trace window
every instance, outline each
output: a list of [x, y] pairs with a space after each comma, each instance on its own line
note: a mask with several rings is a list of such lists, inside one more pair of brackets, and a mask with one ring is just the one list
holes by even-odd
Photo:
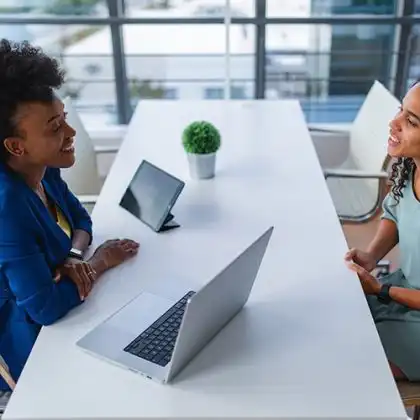
[[[62, 98], [70, 96], [84, 121], [88, 120], [88, 124], [97, 121], [109, 121], [109, 112], [116, 112], [115, 78], [110, 31], [109, 27], [83, 24], [79, 25], [33, 24], [5, 24], [0, 26], [1, 37], [17, 41], [28, 40], [31, 44], [41, 47], [44, 51], [58, 60], [66, 74], [65, 83], [58, 93]], [[25, 2], [29, 4], [39, 4], [48, 3], [43, 0], [35, 2]]]
[[[224, 99], [224, 88], [214, 87], [210, 88], [206, 88], [205, 90], [204, 97], [206, 99]], [[245, 99], [246, 95], [245, 88], [241, 86], [232, 86], [231, 89], [231, 99]]]
[[302, 24], [298, 25], [273, 25], [267, 25], [266, 38], [266, 54], [269, 58], [266, 67], [266, 94], [280, 99], [289, 98], [299, 98], [309, 122], [349, 122], [353, 121], [365, 96], [376, 79], [388, 86], [392, 78], [390, 71], [397, 54], [393, 51], [395, 27], [391, 25], [373, 25], [369, 24], [347, 25]]
[[236, 86], [232, 86], [231, 89], [231, 99], [245, 99], [246, 97], [245, 89], [244, 87]]
[[222, 88], [207, 88], [205, 89], [204, 98], [207, 99], [223, 99], [224, 97], [224, 89]]
[[177, 89], [173, 88], [165, 88], [164, 94], [164, 98], [167, 99], [178, 99], [178, 96]]
[[24, 0], [1, 0], [0, 11], [1, 14], [8, 13], [25, 13], [23, 14], [29, 13], [33, 16], [39, 15], [43, 17], [47, 15], [97, 16], [108, 16], [108, 10], [106, 0]]
[[[226, 12], [226, 0], [202, 0], [196, 1], [180, 0], [126, 0], [126, 15], [131, 16], [137, 16], [141, 15], [151, 17], [177, 17], [200, 18], [214, 18], [223, 17]], [[230, 12], [232, 17], [251, 17], [255, 16], [255, 1], [261, 0], [233, 0], [230, 4]]]

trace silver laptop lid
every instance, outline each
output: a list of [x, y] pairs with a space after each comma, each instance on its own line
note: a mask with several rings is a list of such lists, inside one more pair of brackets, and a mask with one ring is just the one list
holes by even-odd
[[272, 226], [235, 259], [222, 271], [194, 295], [187, 304], [167, 374], [167, 381], [169, 381], [205, 346], [244, 306], [249, 296], [274, 228]]

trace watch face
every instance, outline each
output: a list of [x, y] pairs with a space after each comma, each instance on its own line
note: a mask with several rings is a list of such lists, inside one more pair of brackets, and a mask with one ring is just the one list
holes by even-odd
[[71, 249], [69, 255], [74, 258], [79, 259], [83, 259], [82, 251], [75, 249]]

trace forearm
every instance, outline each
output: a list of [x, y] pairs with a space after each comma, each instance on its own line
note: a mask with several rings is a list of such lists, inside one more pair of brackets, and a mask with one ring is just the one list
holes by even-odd
[[398, 232], [397, 225], [392, 221], [388, 219], [382, 219], [380, 222], [379, 227], [376, 234], [374, 238], [368, 247], [367, 251], [371, 254], [376, 261], [380, 260], [390, 251], [398, 244]]
[[90, 241], [90, 237], [89, 233], [85, 231], [80, 229], [76, 229], [73, 236], [72, 243], [73, 248], [75, 248], [79, 250], [84, 251], [88, 248]]
[[420, 290], [411, 289], [400, 287], [392, 286], [389, 290], [389, 294], [392, 299], [396, 302], [406, 306], [412, 309], [420, 310]]

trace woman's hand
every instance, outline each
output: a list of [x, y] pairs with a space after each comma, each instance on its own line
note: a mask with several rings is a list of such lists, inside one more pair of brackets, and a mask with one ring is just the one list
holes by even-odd
[[363, 290], [366, 295], [378, 295], [381, 289], [381, 284], [376, 277], [371, 274], [365, 269], [359, 265], [351, 261], [346, 264], [351, 270], [357, 273], [361, 283]]
[[56, 282], [60, 281], [63, 276], [68, 276], [75, 284], [78, 290], [79, 294], [81, 300], [83, 300], [88, 296], [92, 289], [94, 283], [96, 279], [96, 273], [95, 271], [89, 262], [79, 260], [70, 258], [65, 261], [65, 263], [56, 270], [56, 275], [54, 279]]
[[91, 264], [99, 274], [109, 269], [119, 265], [136, 255], [140, 246], [137, 242], [127, 239], [119, 240], [121, 239], [116, 239], [112, 240], [108, 240], [98, 247], [89, 261]]
[[374, 257], [370, 253], [356, 249], [357, 248], [352, 248], [346, 253], [344, 258], [346, 262], [353, 262], [363, 268], [368, 272], [371, 272], [376, 266], [376, 261]]

